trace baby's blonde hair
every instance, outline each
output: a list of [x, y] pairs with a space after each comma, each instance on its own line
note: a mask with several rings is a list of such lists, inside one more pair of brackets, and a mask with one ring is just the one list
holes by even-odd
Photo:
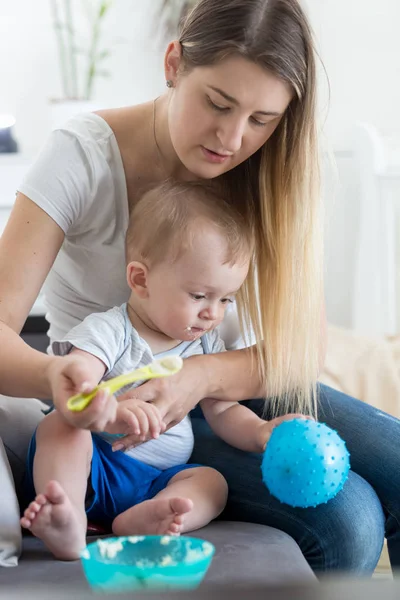
[[131, 212], [126, 238], [126, 259], [128, 263], [134, 260], [147, 262], [152, 265], [165, 261], [174, 262], [186, 251], [190, 248], [195, 236], [201, 235], [205, 227], [211, 227], [220, 234], [226, 244], [226, 254], [224, 262], [232, 264], [247, 260], [252, 256], [254, 242], [253, 225], [243, 218], [238, 210], [218, 193], [215, 185], [201, 182], [180, 182], [169, 180], [145, 192]]

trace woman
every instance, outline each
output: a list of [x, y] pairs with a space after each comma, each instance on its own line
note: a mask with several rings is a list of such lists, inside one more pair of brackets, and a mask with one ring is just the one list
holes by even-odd
[[[135, 396], [157, 403], [169, 427], [185, 415], [205, 396], [235, 401], [255, 397], [274, 397], [280, 412], [297, 411], [312, 412], [319, 364], [324, 359], [321, 338], [321, 261], [317, 154], [315, 128], [315, 64], [310, 29], [297, 0], [201, 0], [184, 23], [179, 40], [170, 44], [165, 55], [166, 94], [150, 103], [76, 118], [54, 134], [19, 190], [15, 206], [0, 244], [1, 327], [0, 393], [16, 396], [53, 397], [58, 410], [75, 425], [93, 430], [108, 430], [107, 397], [99, 395], [85, 412], [74, 416], [65, 409], [66, 399], [78, 390], [92, 386], [91, 377], [72, 358], [65, 368], [57, 358], [33, 352], [17, 336], [45, 279], [51, 339], [59, 338], [91, 312], [103, 310], [126, 301], [123, 242], [130, 211], [144, 189], [170, 176], [179, 179], [214, 179], [224, 186], [245, 217], [256, 224], [257, 262], [238, 306], [245, 325], [252, 327], [258, 343], [253, 348], [186, 360], [182, 372], [173, 379], [145, 384]], [[323, 387], [319, 389], [319, 418], [338, 430], [348, 444], [353, 470], [343, 491], [330, 503], [311, 510], [294, 509], [273, 499], [260, 481], [260, 456], [246, 455], [225, 445], [210, 432], [202, 418], [193, 418], [196, 444], [193, 460], [219, 469], [228, 480], [231, 495], [225, 517], [277, 526], [294, 537], [314, 571], [341, 570], [372, 573], [379, 557], [386, 528], [392, 565], [400, 564], [399, 500], [397, 467], [400, 430], [398, 422], [357, 401]], [[253, 410], [263, 411], [265, 402], [253, 400]], [[122, 441], [125, 447], [138, 441], [131, 435]], [[126, 397], [120, 404], [128, 408], [133, 399]], [[390, 446], [383, 441], [389, 432], [392, 439]]]

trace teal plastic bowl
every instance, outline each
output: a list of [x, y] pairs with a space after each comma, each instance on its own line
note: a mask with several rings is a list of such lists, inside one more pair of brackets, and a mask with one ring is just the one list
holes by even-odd
[[215, 551], [214, 546], [207, 541], [195, 538], [175, 536], [132, 536], [101, 539], [88, 545], [81, 553], [81, 561], [85, 575], [92, 589], [101, 592], [116, 592], [137, 591], [161, 589], [192, 589], [199, 585], [208, 569]]

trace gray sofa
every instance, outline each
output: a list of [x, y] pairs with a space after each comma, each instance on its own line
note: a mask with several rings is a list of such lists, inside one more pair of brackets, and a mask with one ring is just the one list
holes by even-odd
[[[297, 544], [287, 535], [277, 530], [268, 527], [246, 523], [216, 522], [193, 534], [214, 543], [216, 550], [216, 554], [204, 581], [205, 584], [245, 584], [274, 585], [315, 581], [315, 577], [301, 554]], [[84, 590], [88, 587], [79, 562], [64, 562], [54, 560], [41, 541], [31, 536], [24, 536], [21, 556], [18, 567], [12, 568], [3, 568], [0, 574], [1, 586], [13, 586], [23, 583], [32, 585], [35, 589], [46, 588], [55, 584], [64, 587], [69, 584], [75, 588]]]
[[[74, 589], [87, 589], [87, 585], [79, 562], [64, 562], [54, 560], [41, 541], [28, 534], [22, 536], [18, 526], [17, 513], [18, 508], [13, 487], [20, 490], [27, 447], [34, 428], [43, 416], [43, 404], [34, 400], [24, 400], [0, 396], [0, 437], [3, 441], [5, 450], [0, 446], [0, 478], [2, 485], [0, 496], [0, 564], [7, 565], [0, 568], [1, 587], [21, 584], [30, 585], [35, 589], [46, 588], [51, 585], [70, 586]], [[230, 522], [219, 520], [198, 531], [194, 535], [208, 540], [216, 546], [216, 554], [204, 583], [212, 584], [216, 583], [272, 585], [301, 582], [305, 583], [315, 581], [315, 577], [295, 541], [285, 533], [269, 527], [241, 522]], [[34, 346], [43, 347], [43, 339], [34, 338]]]

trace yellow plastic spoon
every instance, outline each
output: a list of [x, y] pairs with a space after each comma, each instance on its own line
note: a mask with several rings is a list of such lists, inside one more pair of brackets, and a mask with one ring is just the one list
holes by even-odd
[[70, 397], [67, 403], [67, 408], [74, 412], [79, 412], [85, 409], [93, 399], [99, 390], [107, 390], [110, 394], [114, 394], [118, 390], [127, 385], [139, 381], [165, 377], [173, 375], [182, 368], [183, 362], [181, 356], [171, 356], [156, 360], [149, 364], [128, 373], [123, 374], [101, 383], [89, 393], [81, 393]]

